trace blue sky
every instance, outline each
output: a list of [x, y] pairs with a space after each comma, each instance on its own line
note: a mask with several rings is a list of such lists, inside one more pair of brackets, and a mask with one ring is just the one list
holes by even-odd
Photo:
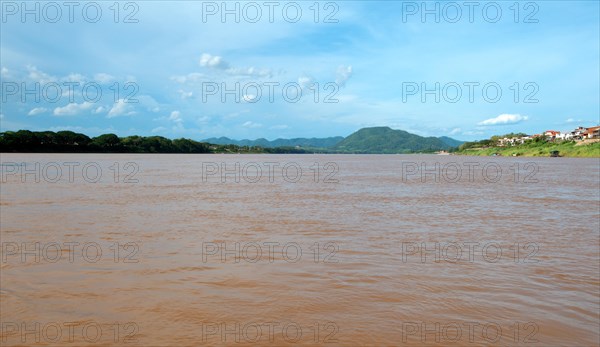
[[110, 132], [122, 136], [138, 134], [199, 139], [223, 136], [239, 139], [344, 136], [366, 126], [388, 126], [427, 136], [450, 136], [465, 141], [511, 132], [535, 133], [550, 129], [565, 131], [580, 125], [591, 126], [599, 124], [600, 104], [599, 2], [595, 1], [483, 2], [457, 2], [345, 1], [299, 2], [228, 2], [226, 10], [219, 2], [136, 1], [119, 3], [118, 10], [113, 1], [79, 2], [71, 9], [59, 3], [31, 2], [23, 9], [21, 2], [1, 1], [0, 60], [2, 87], [0, 130], [72, 130], [93, 136]]

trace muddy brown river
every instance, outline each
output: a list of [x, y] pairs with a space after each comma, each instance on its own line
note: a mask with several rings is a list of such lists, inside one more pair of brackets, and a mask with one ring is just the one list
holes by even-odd
[[2, 154], [0, 213], [1, 259], [0, 296], [2, 346], [24, 345], [235, 346], [256, 345], [389, 346], [599, 346], [600, 302], [600, 159], [475, 157], [423, 155], [200, 155]]

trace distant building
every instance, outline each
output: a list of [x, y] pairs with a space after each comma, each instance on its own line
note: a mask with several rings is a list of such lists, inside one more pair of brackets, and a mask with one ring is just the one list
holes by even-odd
[[526, 140], [531, 140], [532, 138], [531, 136], [527, 135], [526, 136], [518, 137], [514, 137], [508, 138], [506, 137], [498, 140], [499, 142], [499, 146], [502, 147], [510, 145], [511, 146], [525, 143]]
[[512, 146], [522, 144], [529, 140], [534, 140], [538, 138], [542, 138], [551, 141], [559, 140], [562, 141], [579, 141], [587, 139], [600, 139], [600, 126], [598, 126], [587, 128], [579, 126], [572, 131], [563, 133], [553, 130], [548, 130], [539, 134], [520, 136], [522, 137], [505, 137], [497, 140], [497, 146], [501, 147]]
[[600, 138], [600, 126], [595, 126], [597, 127], [593, 127], [587, 128], [587, 138], [592, 139], [596, 138]]
[[554, 140], [561, 134], [560, 131], [548, 130], [543, 134], [548, 138], [548, 139], [552, 141]]
[[518, 139], [520, 142], [522, 144], [529, 140], [532, 140], [533, 138], [533, 136], [525, 135], [527, 136], [524, 136]]
[[511, 138], [503, 138], [498, 140], [499, 142], [498, 146], [502, 147], [513, 144], [512, 140], [514, 140]]
[[561, 133], [556, 135], [555, 139], [562, 140], [573, 140], [574, 137], [572, 133], [570, 132], [566, 133]]
[[572, 138], [576, 140], [580, 140], [587, 136], [587, 129], [581, 126], [575, 129], [571, 132]]

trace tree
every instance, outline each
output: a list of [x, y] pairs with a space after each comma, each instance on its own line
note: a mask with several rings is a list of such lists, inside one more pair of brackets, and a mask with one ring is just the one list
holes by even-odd
[[86, 146], [92, 141], [89, 137], [83, 134], [77, 133], [70, 131], [59, 131], [54, 136], [56, 144], [64, 146], [71, 146], [73, 145]]
[[118, 149], [120, 146], [120, 140], [118, 136], [114, 134], [104, 134], [99, 136], [92, 139], [91, 145], [102, 151], [112, 151]]

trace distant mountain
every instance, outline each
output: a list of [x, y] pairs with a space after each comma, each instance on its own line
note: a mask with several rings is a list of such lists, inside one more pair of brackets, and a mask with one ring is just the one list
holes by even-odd
[[424, 137], [406, 132], [402, 130], [394, 130], [388, 127], [374, 127], [370, 128], [363, 128], [345, 138], [340, 136], [324, 138], [309, 138], [277, 139], [272, 141], [262, 138], [254, 140], [236, 140], [225, 137], [211, 138], [202, 141], [218, 145], [227, 145], [231, 144], [239, 146], [250, 146], [254, 147], [259, 146], [265, 148], [285, 147], [320, 148], [340, 152], [363, 153], [399, 153], [430, 152], [442, 150], [446, 150], [460, 146], [463, 142], [445, 136], [441, 137]]
[[319, 138], [304, 138], [282, 139], [277, 139], [272, 141], [262, 138], [251, 140], [246, 139], [242, 140], [235, 140], [225, 137], [204, 139], [203, 142], [220, 145], [225, 145], [232, 144], [240, 146], [258, 146], [266, 148], [283, 147], [292, 147], [299, 146], [305, 148], [309, 147], [314, 148], [329, 148], [334, 146], [345, 138], [337, 135], [337, 137]]
[[462, 142], [449, 138], [423, 137], [418, 135], [412, 134], [402, 130], [394, 130], [388, 127], [372, 127], [361, 129], [350, 135], [333, 147], [333, 149], [344, 152], [363, 153], [401, 153], [424, 152], [430, 152], [449, 149], [458, 146], [453, 144]]
[[439, 137], [439, 139], [447, 145], [453, 147], [459, 147], [462, 143], [463, 145], [464, 141], [460, 141], [446, 136]]

